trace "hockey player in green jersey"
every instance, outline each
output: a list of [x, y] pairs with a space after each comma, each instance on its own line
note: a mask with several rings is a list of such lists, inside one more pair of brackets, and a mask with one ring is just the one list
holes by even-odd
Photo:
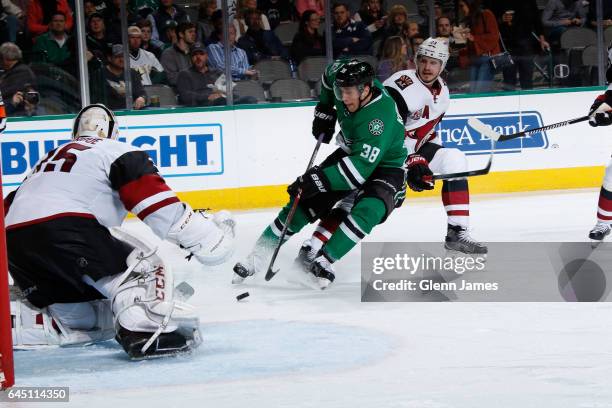
[[368, 63], [355, 60], [339, 60], [329, 65], [323, 75], [320, 100], [315, 109], [313, 124], [313, 135], [317, 138], [323, 133], [323, 142], [329, 143], [335, 131], [336, 119], [341, 127], [336, 140], [340, 147], [319, 165], [313, 167], [294, 181], [288, 188], [291, 200], [261, 235], [252, 251], [245, 259], [234, 266], [234, 283], [242, 282], [245, 278], [266, 270], [272, 254], [278, 242], [293, 201], [301, 189], [302, 193], [297, 210], [287, 229], [286, 240], [308, 224], [328, 215], [338, 201], [356, 192], [354, 205], [340, 226], [318, 253], [308, 270], [323, 290], [335, 279], [332, 264], [347, 253], [377, 225], [385, 221], [405, 193], [405, 162], [408, 154], [404, 146], [404, 125], [394, 102], [380, 82], [374, 79], [374, 70]]

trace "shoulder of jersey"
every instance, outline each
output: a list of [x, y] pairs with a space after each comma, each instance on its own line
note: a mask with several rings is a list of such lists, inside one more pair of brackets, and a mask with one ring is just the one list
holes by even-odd
[[111, 139], [97, 138], [89, 138], [86, 137], [75, 140], [88, 145], [95, 149], [98, 153], [110, 156], [111, 157], [116, 157], [120, 156], [125, 153], [132, 151], [139, 151], [140, 149], [130, 144], [120, 141]]
[[413, 90], [418, 89], [424, 86], [416, 76], [416, 71], [412, 70], [403, 70], [395, 73], [385, 80], [383, 84], [384, 86], [388, 86], [397, 89], [402, 92], [406, 91], [408, 92]]

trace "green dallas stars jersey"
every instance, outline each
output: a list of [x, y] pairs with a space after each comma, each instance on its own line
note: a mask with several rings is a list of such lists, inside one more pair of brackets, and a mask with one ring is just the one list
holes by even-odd
[[394, 101], [379, 81], [375, 79], [374, 83], [375, 93], [370, 102], [351, 115], [342, 102], [334, 96], [333, 86], [337, 71], [350, 60], [337, 60], [328, 66], [322, 78], [320, 101], [327, 105], [335, 105], [341, 130], [337, 140], [343, 150], [349, 154], [336, 165], [324, 168], [323, 171], [330, 181], [332, 190], [349, 190], [359, 188], [369, 177], [377, 167], [403, 167], [407, 157], [407, 151], [404, 145], [404, 126]]

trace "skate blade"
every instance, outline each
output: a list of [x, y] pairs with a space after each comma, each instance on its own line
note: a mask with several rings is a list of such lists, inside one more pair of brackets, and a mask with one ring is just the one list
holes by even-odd
[[185, 350], [178, 350], [170, 351], [166, 353], [162, 352], [163, 353], [157, 353], [149, 355], [140, 355], [142, 354], [134, 355], [128, 355], [130, 361], [135, 361], [152, 360], [164, 358], [168, 358], [177, 357], [183, 355], [188, 355], [192, 354], [193, 350], [192, 348]]

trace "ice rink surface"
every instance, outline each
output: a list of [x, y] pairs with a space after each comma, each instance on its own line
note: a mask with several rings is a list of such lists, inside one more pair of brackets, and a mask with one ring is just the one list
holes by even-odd
[[[290, 267], [301, 242], [312, 229], [308, 228], [282, 248], [277, 264], [283, 270], [268, 284], [261, 278], [240, 287], [230, 285], [232, 261], [247, 253], [263, 228], [275, 217], [276, 210], [238, 213], [238, 246], [233, 260], [214, 270], [203, 270], [194, 262], [186, 263], [182, 251], [165, 243], [159, 249], [173, 264], [177, 281], [188, 280], [197, 291], [189, 302], [199, 307], [204, 344], [192, 355], [153, 361], [130, 362], [114, 341], [90, 347], [15, 352], [17, 385], [69, 386], [71, 407], [267, 407], [364, 407], [467, 408], [514, 407], [595, 408], [612, 407], [612, 305], [605, 303], [360, 303], [359, 248], [336, 265], [337, 280], [328, 291], [315, 291], [286, 281], [293, 272]], [[594, 223], [598, 190], [472, 196], [471, 221], [474, 237], [485, 242], [504, 241], [584, 241]], [[446, 217], [439, 199], [410, 200], [366, 239], [373, 241], [442, 241], [446, 231]], [[141, 234], [151, 234], [141, 222], [129, 220], [125, 228]], [[234, 296], [247, 290], [251, 296], [238, 303]]]

